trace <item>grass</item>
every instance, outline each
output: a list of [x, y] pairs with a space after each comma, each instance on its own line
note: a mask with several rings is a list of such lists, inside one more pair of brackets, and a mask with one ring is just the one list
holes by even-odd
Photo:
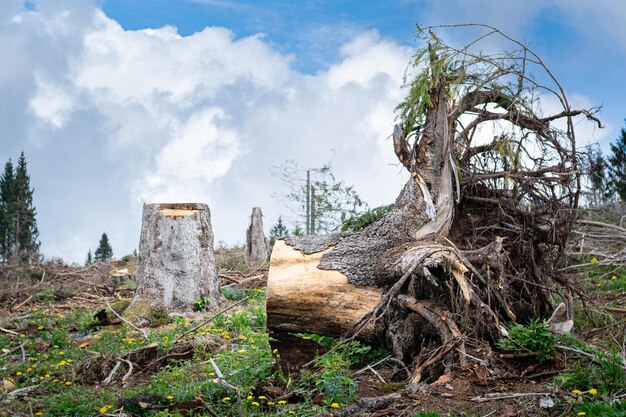
[[[313, 406], [314, 395], [323, 395], [321, 407], [331, 409], [348, 404], [355, 399], [356, 385], [352, 379], [350, 368], [355, 357], [369, 352], [370, 348], [359, 344], [321, 359], [319, 369], [299, 377], [283, 375], [277, 364], [281, 354], [270, 347], [270, 340], [265, 328], [265, 289], [232, 292], [227, 293], [231, 299], [249, 298], [240, 310], [218, 316], [205, 326], [184, 336], [197, 323], [175, 316], [173, 323], [150, 331], [146, 340], [126, 324], [110, 330], [94, 328], [93, 311], [78, 308], [69, 314], [49, 314], [45, 309], [32, 312], [28, 318], [15, 323], [13, 327], [24, 329], [17, 335], [0, 333], [0, 348], [4, 354], [0, 359], [0, 367], [4, 377], [15, 383], [15, 388], [36, 387], [29, 395], [31, 403], [15, 399], [6, 408], [15, 415], [30, 415], [34, 415], [57, 416], [97, 416], [122, 410], [144, 416], [183, 416], [186, 412], [174, 408], [187, 404], [203, 402], [221, 416], [238, 415], [237, 393], [232, 387], [237, 387], [241, 396], [241, 405], [246, 416], [310, 416], [320, 410]], [[191, 342], [195, 348], [192, 358], [170, 361], [147, 378], [127, 385], [119, 382], [125, 368], [111, 386], [102, 386], [102, 375], [91, 379], [84, 374], [85, 365], [106, 358], [115, 358], [150, 344], [156, 344], [158, 355], [167, 355], [176, 343]], [[272, 384], [287, 387], [298, 396], [297, 402], [260, 394], [259, 386]], [[231, 388], [217, 380], [218, 368]], [[220, 341], [221, 349], [215, 350], [215, 340]], [[193, 415], [210, 415], [198, 411]], [[93, 339], [82, 339], [88, 333]]]
[[[299, 374], [284, 374], [280, 367], [280, 352], [272, 349], [265, 325], [265, 289], [246, 290], [235, 286], [223, 286], [222, 293], [226, 299], [234, 301], [246, 300], [240, 308], [217, 317], [200, 329], [185, 335], [193, 327], [200, 323], [176, 316], [169, 323], [149, 331], [147, 340], [128, 325], [100, 329], [91, 309], [77, 308], [65, 314], [54, 313], [53, 303], [56, 296], [53, 290], [41, 290], [36, 294], [40, 307], [18, 321], [4, 326], [17, 330], [17, 335], [0, 332], [0, 377], [15, 383], [16, 388], [35, 387], [28, 395], [30, 400], [17, 399], [2, 405], [11, 416], [99, 416], [121, 412], [143, 416], [180, 417], [189, 415], [189, 407], [205, 404], [221, 416], [239, 416], [236, 387], [241, 398], [241, 406], [246, 416], [312, 416], [322, 411], [346, 407], [357, 399], [357, 385], [353, 372], [357, 368], [387, 356], [389, 352], [355, 342], [340, 346], [331, 338], [310, 334], [300, 334], [301, 338], [312, 339], [333, 351], [317, 358], [314, 367]], [[554, 347], [558, 342], [594, 355], [595, 361], [579, 355], [568, 355], [567, 371], [555, 379], [555, 384], [568, 399], [558, 406], [571, 415], [626, 416], [624, 404], [611, 400], [626, 392], [623, 387], [626, 374], [621, 366], [622, 354], [610, 343], [593, 347], [573, 337], [554, 338], [539, 321], [526, 326], [513, 325], [508, 339], [501, 342], [501, 348], [518, 353], [538, 352], [540, 360], [550, 364], [566, 357]], [[620, 317], [603, 311], [602, 306], [615, 306], [626, 290], [626, 267], [592, 264], [581, 273], [580, 284], [587, 295], [603, 303], [594, 303], [588, 314], [580, 314], [581, 309], [576, 309], [576, 328], [595, 328], [619, 323]], [[101, 385], [105, 375], [90, 376], [85, 374], [85, 367], [104, 358], [116, 358], [152, 344], [156, 345], [156, 359], [171, 354], [184, 342], [194, 346], [193, 356], [181, 358], [174, 357], [142, 375], [137, 370], [126, 384], [120, 382], [127, 369], [123, 364], [115, 381], [109, 386]], [[239, 252], [224, 250], [221, 255], [229, 266], [236, 270], [242, 261]], [[292, 395], [284, 400], [265, 391], [263, 387], [279, 387]], [[445, 416], [434, 412], [425, 411], [412, 415], [416, 417]], [[196, 308], [201, 312], [208, 303], [199, 299]], [[217, 368], [230, 386], [219, 383]], [[193, 415], [211, 415], [198, 407]]]

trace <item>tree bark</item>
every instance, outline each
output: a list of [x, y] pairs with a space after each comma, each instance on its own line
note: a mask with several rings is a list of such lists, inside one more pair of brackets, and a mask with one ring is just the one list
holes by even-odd
[[217, 272], [213, 248], [213, 235], [210, 218], [210, 212], [207, 205], [198, 203], [150, 204], [145, 203], [143, 210], [142, 227], [139, 248], [139, 265], [137, 273], [137, 286], [134, 297], [124, 316], [139, 325], [151, 324], [156, 313], [181, 313], [193, 311], [195, 300], [204, 298], [209, 307], [217, 307], [218, 291]]
[[264, 234], [263, 227], [262, 213], [260, 207], [254, 207], [252, 210], [251, 218], [249, 227], [246, 233], [246, 260], [250, 263], [258, 263], [260, 264], [268, 260], [269, 251], [268, 242]]
[[[397, 292], [404, 286], [419, 287], [449, 285], [458, 295], [458, 304], [481, 303], [463, 274], [468, 270], [459, 253], [441, 244], [450, 228], [453, 211], [453, 170], [450, 157], [447, 97], [443, 80], [431, 92], [431, 105], [420, 141], [410, 151], [406, 140], [397, 129], [394, 133], [394, 148], [399, 159], [410, 172], [411, 177], [396, 200], [394, 209], [377, 222], [359, 232], [285, 239], [284, 243], [279, 241], [274, 248], [271, 259], [267, 291], [267, 308], [268, 328], [277, 331], [310, 332], [336, 336], [350, 332], [367, 341], [382, 340], [385, 330], [380, 319], [388, 308]], [[394, 342], [397, 348], [396, 357], [401, 358], [407, 355], [408, 345]], [[451, 281], [444, 285], [441, 275], [448, 277]], [[422, 290], [416, 290], [417, 294], [426, 297]]]

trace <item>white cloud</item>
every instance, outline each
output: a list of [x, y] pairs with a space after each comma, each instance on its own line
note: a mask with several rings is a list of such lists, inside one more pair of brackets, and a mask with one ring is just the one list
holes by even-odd
[[[400, 190], [404, 178], [396, 166], [391, 144], [385, 140], [394, 125], [393, 109], [401, 97], [400, 83], [411, 51], [371, 31], [359, 34], [341, 48], [339, 61], [313, 76], [293, 69], [293, 56], [279, 53], [259, 35], [238, 38], [228, 29], [211, 27], [189, 36], [182, 36], [172, 27], [136, 31], [126, 30], [96, 8], [64, 9], [58, 4], [14, 15], [10, 24], [19, 42], [43, 50], [41, 62], [25, 59], [10, 77], [31, 73], [18, 93], [27, 96], [27, 111], [31, 118], [20, 127], [22, 138], [30, 137], [39, 144], [30, 151], [33, 169], [48, 173], [33, 178], [39, 188], [48, 189], [57, 183], [63, 185], [63, 196], [48, 192], [40, 193], [39, 222], [44, 254], [80, 261], [104, 230], [108, 233], [118, 257], [133, 250], [139, 235], [140, 201], [206, 201], [211, 207], [216, 240], [242, 241], [250, 209], [256, 205], [264, 208], [268, 230], [279, 214], [288, 215], [285, 208], [271, 197], [281, 183], [270, 175], [269, 168], [290, 158], [299, 160], [304, 166], [318, 167], [332, 158], [336, 176], [355, 186], [365, 200], [375, 205], [391, 202]], [[72, 180], [60, 177], [65, 170]], [[73, 213], [62, 208], [71, 205]]]
[[[107, 231], [118, 257], [136, 248], [141, 214], [141, 201], [198, 201], [210, 204], [216, 240], [242, 242], [251, 206], [262, 206], [268, 230], [279, 215], [289, 214], [272, 196], [281, 183], [268, 172], [270, 167], [294, 158], [307, 167], [318, 167], [332, 158], [336, 175], [350, 184], [373, 206], [392, 202], [405, 180], [388, 138], [394, 123], [393, 109], [402, 98], [401, 81], [412, 50], [371, 31], [360, 32], [339, 47], [339, 58], [326, 69], [311, 75], [294, 69], [294, 57], [277, 51], [261, 34], [240, 38], [226, 28], [210, 27], [189, 36], [181, 36], [174, 27], [128, 31], [88, 2], [38, 1], [36, 12], [0, 7], [0, 47], [11, 66], [0, 67], [0, 85], [16, 103], [7, 117], [20, 144], [37, 142], [27, 154], [33, 170], [41, 235], [44, 253], [82, 261], [89, 247], [94, 248], [102, 231]], [[508, 14], [512, 31], [520, 30], [542, 6], [538, 0], [526, 8], [519, 6], [521, 17]], [[482, 10], [490, 23], [503, 7], [487, 1], [478, 12], [459, 3], [457, 16], [470, 18]]]
[[30, 107], [37, 117], [47, 122], [55, 128], [62, 128], [70, 115], [74, 103], [67, 91], [57, 84], [36, 73], [35, 77], [37, 89], [37, 94], [30, 101]]

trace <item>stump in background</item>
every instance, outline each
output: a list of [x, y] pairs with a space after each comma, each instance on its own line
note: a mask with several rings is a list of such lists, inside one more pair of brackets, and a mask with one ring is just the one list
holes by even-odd
[[218, 294], [217, 271], [213, 248], [213, 235], [210, 218], [210, 212], [207, 205], [198, 203], [150, 204], [145, 203], [143, 210], [142, 227], [139, 248], [139, 265], [137, 273], [137, 288], [131, 304], [124, 314], [126, 318], [139, 325], [154, 324], [154, 317], [168, 313], [180, 313], [193, 311], [195, 300], [204, 298], [208, 307], [216, 307]]
[[251, 221], [246, 233], [246, 260], [250, 263], [262, 263], [267, 260], [269, 253], [269, 247], [268, 242], [264, 234], [263, 229], [262, 213], [260, 207], [254, 207], [252, 210]]

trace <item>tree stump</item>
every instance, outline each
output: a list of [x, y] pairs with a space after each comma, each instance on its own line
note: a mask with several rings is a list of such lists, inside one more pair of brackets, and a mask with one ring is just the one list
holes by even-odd
[[181, 313], [193, 311], [195, 300], [203, 298], [208, 307], [217, 307], [218, 290], [217, 271], [213, 248], [213, 235], [210, 218], [210, 212], [207, 205], [198, 203], [150, 204], [145, 203], [143, 210], [142, 227], [139, 248], [139, 265], [137, 273], [137, 287], [131, 304], [124, 314], [126, 318], [138, 325], [154, 324], [155, 317], [171, 313]]
[[252, 213], [249, 227], [246, 234], [246, 260], [251, 263], [257, 263], [261, 264], [267, 260], [269, 252], [268, 242], [263, 231], [263, 224], [261, 208], [259, 207], [253, 207]]

